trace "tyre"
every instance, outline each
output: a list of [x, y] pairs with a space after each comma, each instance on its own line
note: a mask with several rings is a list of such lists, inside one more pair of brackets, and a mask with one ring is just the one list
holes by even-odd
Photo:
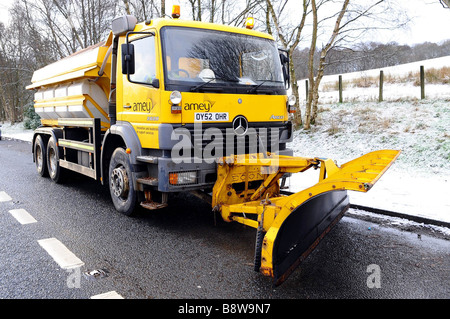
[[112, 201], [117, 211], [128, 216], [132, 216], [134, 212], [137, 201], [137, 194], [134, 188], [131, 172], [131, 165], [128, 154], [126, 152], [123, 148], [117, 148], [112, 155], [109, 167], [109, 187]]
[[42, 177], [47, 177], [48, 175], [47, 162], [46, 154], [47, 154], [46, 146], [43, 139], [41, 135], [37, 135], [34, 145], [34, 154], [36, 167], [37, 171]]
[[60, 167], [59, 160], [60, 159], [59, 150], [57, 146], [56, 147], [56, 142], [53, 136], [49, 139], [47, 146], [47, 152], [46, 156], [47, 160], [47, 165], [48, 173], [50, 177], [54, 182], [59, 183], [63, 182], [65, 175], [65, 169]]

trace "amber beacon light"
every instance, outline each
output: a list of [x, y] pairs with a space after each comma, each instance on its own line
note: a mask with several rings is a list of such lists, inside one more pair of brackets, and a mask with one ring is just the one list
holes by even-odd
[[248, 17], [246, 20], [246, 21], [245, 25], [247, 29], [253, 29], [254, 25], [254, 21], [255, 22], [253, 17]]
[[177, 19], [180, 17], [180, 5], [173, 5], [172, 10], [172, 18]]

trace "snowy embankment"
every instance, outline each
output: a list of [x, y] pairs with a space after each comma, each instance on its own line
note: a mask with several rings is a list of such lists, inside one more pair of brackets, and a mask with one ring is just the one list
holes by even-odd
[[[432, 100], [410, 102], [388, 102], [378, 103], [374, 102], [322, 105], [316, 125], [309, 131], [295, 131], [294, 140], [290, 146], [298, 156], [331, 158], [337, 161], [339, 165], [372, 151], [383, 149], [394, 149], [403, 151], [398, 159], [368, 193], [350, 192], [351, 203], [443, 221], [450, 224], [450, 101]], [[311, 171], [291, 177], [291, 187], [295, 192], [318, 180], [318, 171]]]
[[9, 122], [0, 122], [0, 136], [5, 139], [13, 139], [25, 141], [30, 142], [32, 141], [33, 134], [32, 130], [25, 129], [23, 123], [18, 123], [12, 124]]
[[[349, 84], [343, 91], [344, 103], [338, 103], [339, 94], [337, 90], [330, 90], [330, 84], [337, 81], [338, 75], [326, 76], [321, 86], [329, 88], [320, 92], [319, 113], [316, 123], [310, 131], [299, 130], [295, 133], [293, 142], [290, 146], [298, 156], [326, 157], [334, 159], [341, 164], [371, 151], [383, 149], [395, 149], [403, 151], [394, 164], [368, 193], [350, 192], [351, 203], [442, 221], [450, 224], [450, 84], [425, 84], [426, 99], [420, 100], [420, 87], [414, 84], [413, 80], [400, 83], [385, 83], [383, 92], [384, 102], [378, 103], [378, 86], [374, 85], [364, 88]], [[450, 56], [442, 58], [417, 62], [383, 69], [385, 77], [411, 77], [412, 73], [418, 72], [420, 65], [425, 65], [425, 70], [433, 68], [437, 69], [450, 66]], [[291, 178], [291, 188], [296, 191], [315, 182], [319, 179], [317, 172], [312, 171]], [[341, 75], [344, 81], [351, 81], [363, 77], [378, 77], [380, 69]], [[304, 100], [304, 83], [300, 84], [300, 101]]]

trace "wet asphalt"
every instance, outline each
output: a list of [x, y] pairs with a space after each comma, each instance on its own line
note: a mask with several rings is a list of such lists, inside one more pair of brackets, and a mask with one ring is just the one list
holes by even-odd
[[[415, 229], [407, 230], [346, 215], [332, 230], [313, 252], [281, 286], [274, 287], [270, 278], [265, 277], [253, 270], [255, 230], [239, 224], [225, 222], [214, 216], [208, 204], [188, 194], [171, 195], [169, 207], [158, 211], [140, 210], [136, 217], [126, 217], [115, 211], [106, 188], [95, 181], [76, 175], [60, 186], [38, 175], [32, 160], [31, 145], [24, 142], [1, 140], [0, 145], [0, 191], [6, 192], [13, 200], [0, 203], [0, 299], [85, 299], [110, 291], [115, 291], [126, 299], [260, 299], [448, 299], [450, 295], [450, 240], [444, 236], [436, 236], [431, 232], [420, 232]], [[70, 283], [77, 273], [62, 269], [36, 241], [46, 238], [56, 238], [84, 262], [74, 288]], [[13, 218], [8, 210], [24, 208], [38, 221], [32, 224], [22, 225]], [[83, 273], [102, 269], [107, 275], [100, 278], [89, 277]], [[373, 264], [379, 271], [379, 275], [374, 282]]]

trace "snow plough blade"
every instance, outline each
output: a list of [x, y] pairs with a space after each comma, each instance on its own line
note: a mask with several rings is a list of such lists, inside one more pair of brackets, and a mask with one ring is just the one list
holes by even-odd
[[[212, 204], [225, 221], [235, 221], [256, 228], [257, 232], [255, 250], [255, 270], [274, 278], [274, 285], [280, 285], [309, 254], [319, 242], [342, 217], [349, 207], [348, 190], [368, 192], [399, 155], [401, 151], [391, 150], [382, 150], [366, 154], [338, 167], [332, 159], [310, 158], [255, 154], [227, 157], [219, 163], [217, 180], [213, 190]], [[280, 180], [285, 174], [302, 172], [312, 167], [320, 169], [318, 183], [299, 192], [287, 194], [280, 189]]]

